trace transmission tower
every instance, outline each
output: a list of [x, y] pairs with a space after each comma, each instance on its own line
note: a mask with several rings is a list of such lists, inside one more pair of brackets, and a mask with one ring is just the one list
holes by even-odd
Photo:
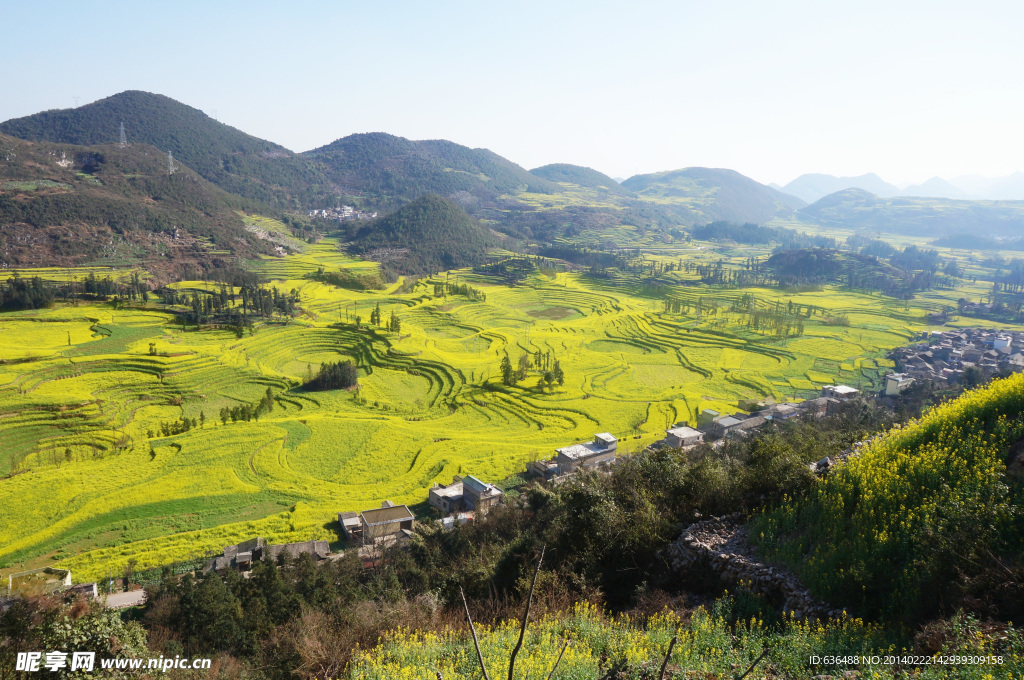
[[120, 122], [120, 129], [119, 148], [126, 148], [128, 145], [125, 129], [123, 122]]
[[179, 167], [174, 163], [173, 158], [171, 151], [168, 151], [168, 164], [167, 168], [168, 172], [168, 176], [172, 176]]

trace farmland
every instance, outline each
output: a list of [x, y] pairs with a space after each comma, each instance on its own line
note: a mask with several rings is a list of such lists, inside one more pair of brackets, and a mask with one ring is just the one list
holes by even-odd
[[[0, 315], [0, 433], [6, 444], [0, 457], [0, 505], [13, 510], [0, 515], [0, 567], [56, 562], [86, 579], [116, 573], [132, 558], [143, 568], [183, 559], [259, 534], [278, 541], [336, 537], [330, 524], [338, 511], [366, 509], [386, 500], [419, 504], [432, 483], [466, 473], [497, 482], [562, 445], [608, 430], [623, 440], [620, 450], [635, 451], [661, 437], [667, 425], [694, 419], [703, 408], [732, 412], [744, 397], [805, 398], [827, 382], [874, 386], [888, 365], [883, 355], [924, 328], [925, 314], [963, 292], [949, 291], [912, 303], [838, 288], [796, 293], [768, 289], [725, 290], [692, 285], [672, 287], [682, 312], [666, 312], [662, 299], [649, 296], [639, 287], [568, 271], [538, 271], [515, 287], [465, 269], [372, 291], [346, 290], [306, 278], [320, 268], [373, 272], [376, 264], [347, 258], [328, 239], [291, 256], [265, 259], [254, 265], [283, 294], [294, 290], [300, 302], [296, 315], [263, 320], [241, 334], [226, 328], [184, 326], [159, 299], [129, 304], [81, 303]], [[736, 305], [744, 294], [764, 309], [793, 305], [817, 310], [803, 319], [803, 334], [783, 337], [753, 328]], [[565, 383], [541, 390], [539, 369], [512, 388], [501, 383], [500, 361], [539, 353], [561, 362]], [[300, 385], [324, 362], [352, 359], [360, 368], [360, 390], [307, 392]], [[275, 408], [251, 421], [221, 419], [222, 410], [258, 402], [270, 389]], [[402, 320], [399, 334], [366, 323], [377, 303], [385, 320], [393, 313]], [[467, 284], [486, 298], [437, 293], [440, 282]], [[55, 282], [89, 274], [63, 269], [31, 272]], [[215, 284], [189, 280], [172, 285], [183, 293], [216, 289]], [[195, 425], [179, 435], [161, 431], [161, 426], [186, 419]], [[664, 257], [688, 257], [685, 250]]]

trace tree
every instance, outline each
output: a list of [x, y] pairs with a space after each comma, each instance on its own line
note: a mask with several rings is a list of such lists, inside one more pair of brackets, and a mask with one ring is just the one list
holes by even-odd
[[529, 355], [524, 354], [520, 356], [518, 363], [518, 369], [516, 375], [517, 380], [522, 380], [527, 377], [530, 365]]
[[563, 371], [558, 360], [555, 360], [554, 365], [552, 372], [554, 379], [560, 387], [564, 384], [564, 380], [565, 376]]
[[508, 386], [515, 386], [517, 380], [516, 375], [513, 371], [510, 360], [507, 355], [502, 360], [500, 367], [502, 376], [502, 382]]

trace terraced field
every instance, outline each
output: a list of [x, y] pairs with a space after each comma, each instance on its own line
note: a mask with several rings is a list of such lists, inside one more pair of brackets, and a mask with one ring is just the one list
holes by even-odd
[[[0, 563], [7, 567], [56, 561], [86, 579], [119, 572], [130, 557], [142, 567], [188, 558], [258, 534], [277, 541], [337, 537], [331, 523], [338, 511], [365, 509], [385, 500], [420, 504], [433, 481], [449, 482], [453, 474], [471, 474], [499, 481], [554, 448], [608, 430], [621, 438], [623, 451], [635, 450], [660, 437], [666, 425], [693, 420], [704, 407], [735, 412], [738, 400], [751, 396], [805, 397], [833, 380], [867, 386], [885, 369], [884, 353], [922, 329], [925, 310], [877, 296], [837, 291], [787, 295], [784, 300], [850, 316], [851, 327], [828, 326], [821, 315], [809, 319], [802, 337], [779, 341], [749, 330], [743, 316], [727, 311], [734, 298], [750, 292], [769, 305], [783, 294], [773, 290], [716, 291], [684, 286], [671, 293], [683, 300], [716, 300], [716, 314], [664, 314], [662, 302], [575, 274], [537, 275], [514, 289], [463, 270], [449, 275], [486, 293], [486, 301], [434, 296], [434, 281], [422, 280], [406, 293], [399, 284], [378, 292], [347, 291], [301, 278], [319, 267], [373, 269], [374, 264], [347, 259], [326, 242], [297, 255], [266, 260], [259, 265], [281, 291], [298, 291], [302, 314], [262, 325], [240, 338], [228, 330], [183, 331], [158, 301], [129, 309], [94, 303], [0, 316], [0, 476]], [[500, 384], [500, 360], [540, 351], [560, 361], [566, 376], [564, 385], [541, 391], [537, 369], [514, 389]], [[321, 362], [352, 358], [361, 367], [359, 391], [305, 392], [298, 386]], [[276, 408], [252, 422], [221, 422], [221, 408], [256, 403], [271, 388]], [[351, 323], [357, 314], [365, 321], [378, 301], [386, 320], [393, 310], [403, 322], [401, 335]], [[160, 424], [184, 418], [201, 420], [201, 426], [179, 435], [160, 436]], [[203, 288], [203, 282], [183, 282], [178, 288]]]

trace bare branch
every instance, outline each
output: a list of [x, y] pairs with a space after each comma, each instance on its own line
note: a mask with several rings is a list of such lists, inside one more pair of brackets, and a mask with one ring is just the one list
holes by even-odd
[[532, 600], [537, 579], [546, 548], [542, 547], [538, 561], [536, 565], [528, 596], [525, 613], [523, 617], [520, 633], [517, 643], [511, 653], [509, 667], [508, 680], [513, 680], [515, 661], [523, 643], [532, 605]]
[[478, 639], [472, 619], [469, 611], [467, 602], [462, 588], [460, 585], [460, 595], [461, 595], [467, 620], [469, 623], [478, 658], [484, 678], [484, 680], [489, 680], [489, 678], [481, 652]]
[[559, 665], [566, 650], [570, 643], [571, 642], [567, 639], [564, 644], [556, 661], [552, 669], [547, 677], [547, 680], [552, 680], [553, 676]]
[[743, 680], [754, 668], [769, 652], [769, 648], [765, 647], [761, 654], [741, 676], [739, 676], [738, 680]]
[[669, 644], [667, 652], [660, 670], [659, 676], [659, 680], [664, 680], [666, 670], [674, 647], [677, 642], [677, 637], [673, 636]]

